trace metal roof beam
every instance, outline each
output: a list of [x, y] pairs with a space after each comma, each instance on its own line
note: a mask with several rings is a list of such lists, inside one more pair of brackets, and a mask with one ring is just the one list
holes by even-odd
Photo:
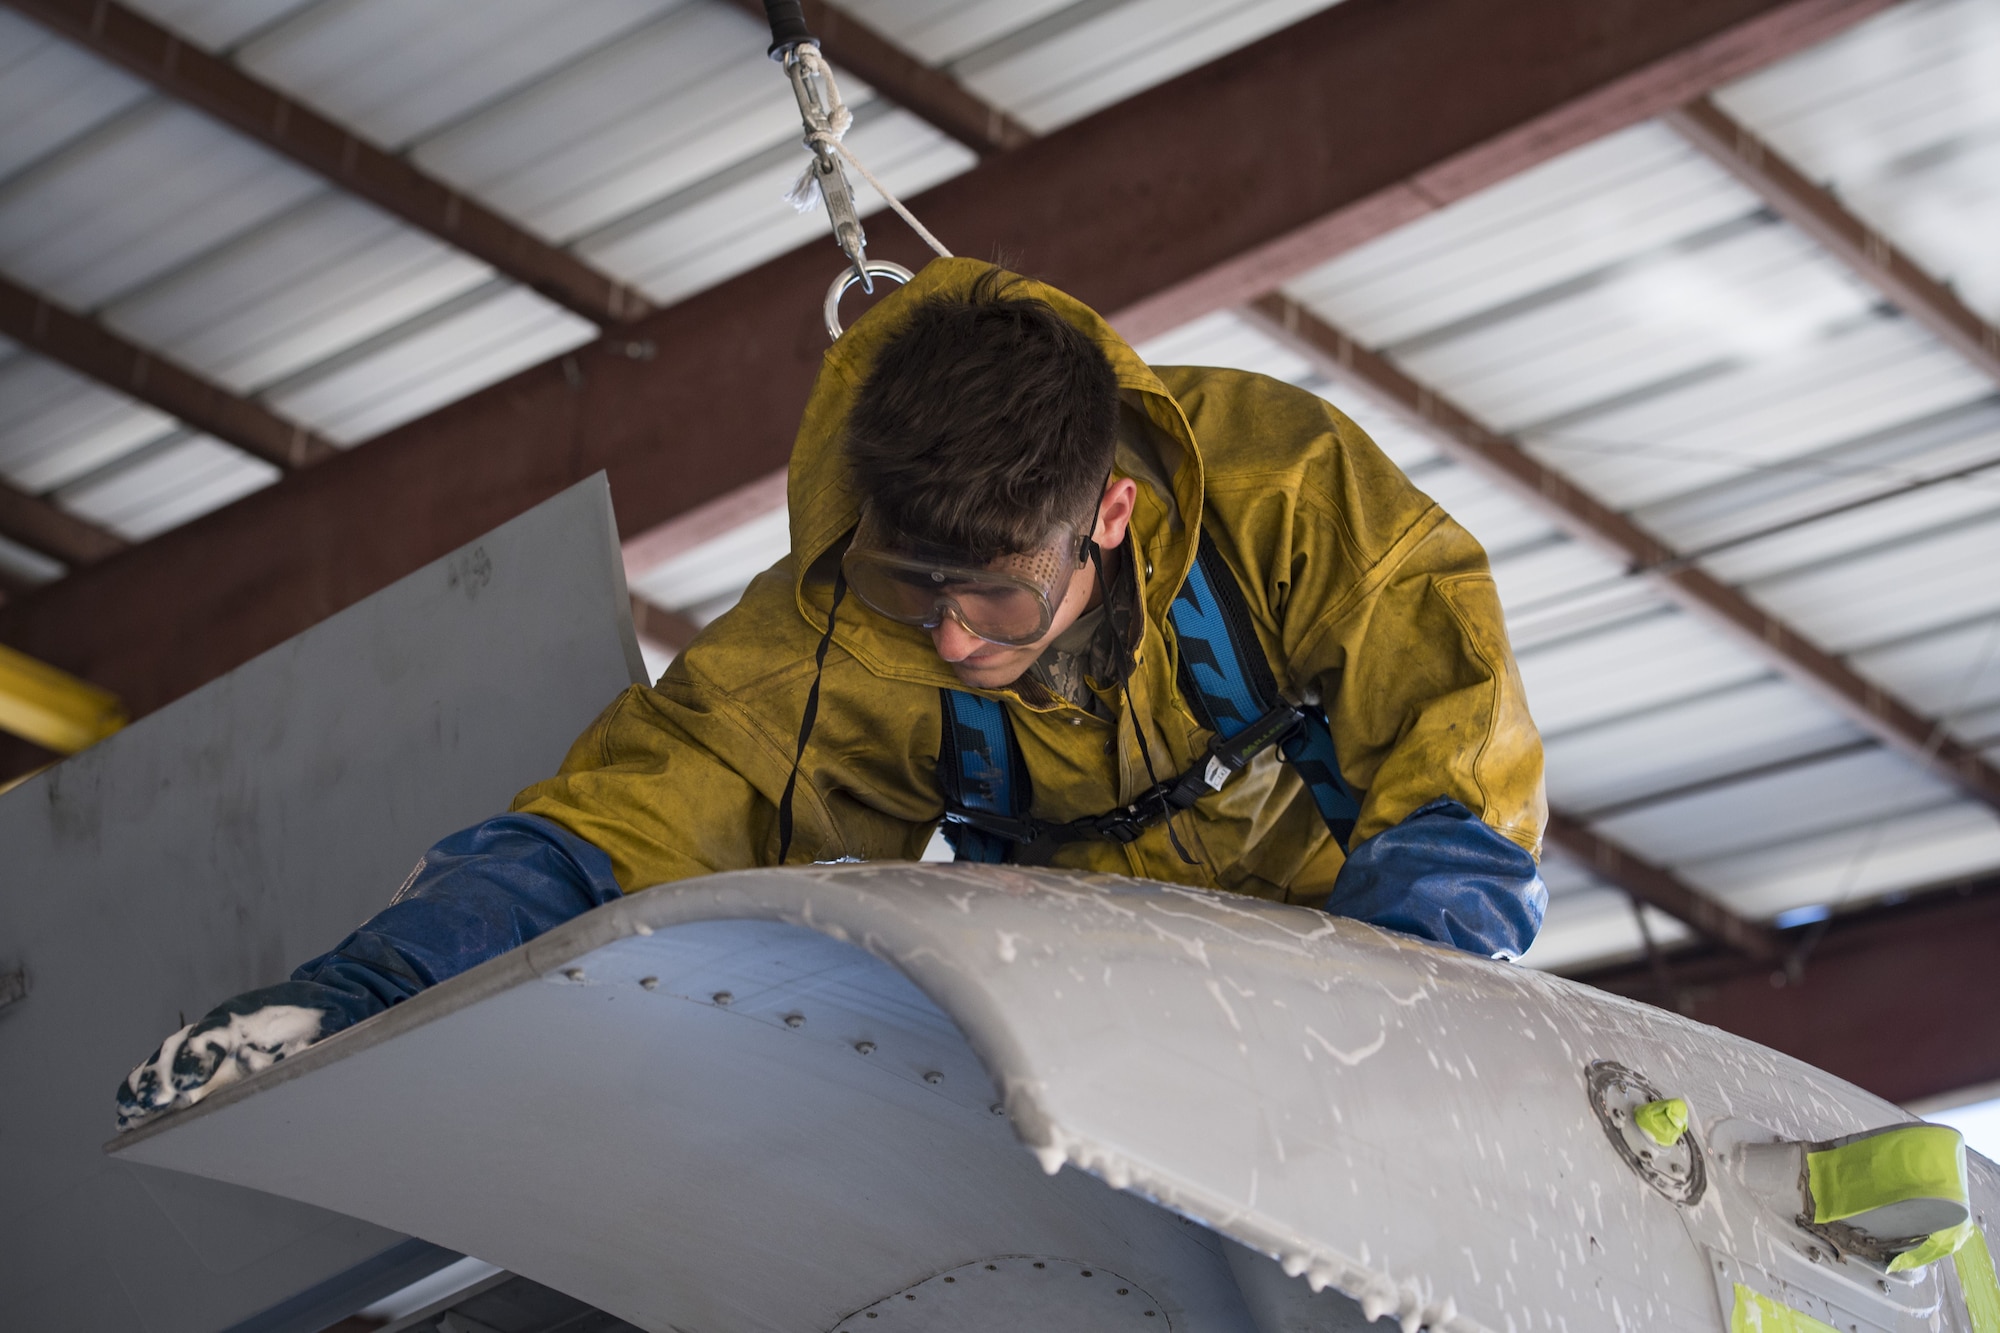
[[1769, 961], [1778, 957], [1777, 935], [1770, 927], [1743, 916], [1716, 898], [1686, 883], [1673, 873], [1633, 855], [1577, 821], [1551, 809], [1545, 835], [1548, 841], [1584, 864], [1603, 881], [1682, 922], [1703, 937], [1750, 958]]
[[1664, 119], [1693, 145], [1749, 187], [1778, 214], [1808, 234], [1906, 314], [1963, 355], [1995, 382], [2000, 382], [2000, 331], [1967, 306], [1950, 286], [1931, 277], [1915, 261], [1841, 203], [1832, 190], [1816, 184], [1755, 133], [1729, 115], [1708, 96], [1665, 114]]
[[[945, 71], [926, 65], [868, 25], [825, 0], [801, 0], [806, 22], [828, 60], [865, 80], [882, 95], [982, 156], [1026, 144], [1036, 135], [1002, 109], [980, 98]], [[762, 0], [734, 0], [736, 6], [763, 23], [766, 15]]]
[[2000, 953], [2000, 879], [1987, 878], [1833, 916], [1826, 922], [1780, 931], [1781, 944], [1793, 963], [1780, 970], [1698, 948], [1666, 955], [1664, 975], [1646, 962], [1564, 971], [1576, 980], [1671, 1009], [1784, 1052], [1893, 1101], [1906, 1103], [2000, 1079], [2000, 971], [1992, 963]]
[[200, 110], [277, 153], [601, 326], [615, 326], [648, 313], [651, 304], [635, 290], [531, 233], [403, 159], [377, 147], [227, 61], [210, 54], [135, 11], [107, 0], [4, 0], [10, 6], [98, 56], [142, 78], [163, 93]]
[[[1000, 254], [1112, 315], [1123, 333], [1136, 337], [1248, 299], [1352, 245], [1595, 137], [1639, 122], [1884, 9], [1889, 0], [1528, 0], [1496, 7], [1487, 0], [1347, 0], [1281, 32], [977, 166], [910, 201], [929, 226], [963, 254]], [[640, 364], [599, 343], [560, 356], [146, 543], [146, 560], [114, 560], [0, 608], [0, 638], [117, 690], [137, 715], [159, 706], [602, 468], [610, 471], [622, 534], [629, 538], [784, 466], [825, 347], [818, 300], [837, 265], [837, 251], [823, 239], [684, 300], [619, 333], [654, 344], [655, 360]], [[891, 216], [870, 223], [876, 252], [920, 255], [921, 245]]]
[[0, 277], [0, 333], [106, 387], [164, 411], [189, 426], [291, 471], [324, 461], [339, 452], [331, 441], [126, 339], [98, 321], [73, 313], [32, 291]]
[[1283, 294], [1270, 294], [1246, 307], [1253, 319], [1314, 360], [1328, 375], [1362, 390], [1413, 420], [1453, 458], [1502, 482], [1574, 536], [1627, 561], [1635, 574], [1652, 578], [1682, 606], [1733, 632], [1735, 638], [1789, 677], [1805, 684], [1886, 745], [1995, 810], [2000, 810], [2000, 773], [1975, 750], [1951, 739], [1941, 721], [1926, 716], [1749, 599], [1742, 592], [1693, 564], [1630, 518], [1581, 489], [1560, 472], [1539, 461], [1512, 438], [1488, 429], [1470, 414]]
[[120, 537], [37, 496], [0, 482], [0, 536], [73, 567], [93, 564], [126, 548], [127, 543]]
[[659, 605], [637, 594], [630, 597], [635, 632], [638, 638], [670, 656], [676, 655], [687, 647], [700, 632], [700, 627], [685, 614]]

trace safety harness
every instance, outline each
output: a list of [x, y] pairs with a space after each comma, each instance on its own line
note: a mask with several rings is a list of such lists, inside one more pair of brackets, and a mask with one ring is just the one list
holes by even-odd
[[1204, 539], [1189, 574], [1170, 607], [1169, 617], [1179, 648], [1178, 676], [1181, 690], [1212, 739], [1205, 756], [1180, 775], [1155, 784], [1125, 806], [1104, 814], [1055, 823], [1030, 816], [1032, 785], [1006, 708], [999, 700], [943, 688], [943, 725], [937, 775], [945, 806], [943, 830], [957, 860], [992, 863], [1033, 860], [1060, 843], [1090, 840], [1129, 843], [1221, 787], [1273, 744], [1301, 778], [1337, 842], [1346, 849], [1359, 813], [1358, 793], [1343, 780], [1325, 713], [1319, 706], [1296, 706], [1282, 698], [1255, 634], [1241, 586], [1219, 554]]

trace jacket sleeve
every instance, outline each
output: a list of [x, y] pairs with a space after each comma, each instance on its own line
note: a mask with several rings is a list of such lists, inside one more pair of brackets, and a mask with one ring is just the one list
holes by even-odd
[[1362, 794], [1360, 819], [1325, 909], [1491, 957], [1519, 957], [1533, 944], [1549, 900], [1535, 865], [1548, 813], [1542, 789], [1542, 742], [1532, 722], [1484, 549], [1466, 531], [1412, 485], [1348, 422], [1341, 421], [1344, 467], [1361, 481], [1349, 492], [1373, 511], [1356, 517], [1345, 505], [1346, 531], [1356, 533], [1333, 589], [1294, 637], [1294, 680], [1314, 683], [1326, 708], [1345, 780]]
[[[715, 627], [654, 687], [631, 687], [610, 705], [572, 746], [557, 775], [520, 793], [511, 811], [446, 839], [430, 850], [390, 905], [329, 952], [295, 971], [288, 1001], [324, 1011], [323, 1036], [466, 970], [601, 904], [655, 884], [775, 861], [778, 799], [791, 768], [797, 712], [812, 676], [812, 658], [765, 624], [755, 603]], [[795, 795], [795, 859], [918, 856], [934, 816], [892, 762], [872, 769], [855, 752], [865, 746], [866, 720], [837, 719], [815, 734]], [[829, 675], [859, 670], [840, 658], [829, 665]]]
[[1544, 918], [1548, 898], [1533, 855], [1493, 830], [1457, 801], [1442, 797], [1355, 847], [1343, 865], [1324, 910], [1488, 957], [1519, 959], [1533, 943]]
[[529, 941], [573, 917], [622, 896], [608, 860], [599, 849], [547, 820], [518, 814], [492, 818], [440, 841], [426, 852], [387, 908], [370, 918], [331, 950], [297, 968], [288, 982], [259, 998], [266, 1003], [291, 1003], [323, 1011], [321, 1038]]
[[1499, 599], [1482, 550], [1465, 531], [1434, 505], [1406, 529], [1362, 581], [1361, 591], [1305, 634], [1299, 658], [1312, 665], [1327, 708], [1345, 778], [1364, 794], [1355, 836], [1326, 907], [1334, 911], [1490, 956], [1519, 957], [1533, 941], [1547, 904], [1536, 863], [1546, 811], [1542, 787], [1542, 750], [1507, 639]]
[[[579, 755], [602, 757], [607, 734], [635, 725], [623, 719], [639, 692], [631, 690], [611, 706], [573, 747], [563, 773], [597, 774], [580, 793], [561, 776], [524, 792], [515, 809], [446, 838], [427, 851], [391, 903], [328, 952], [297, 968], [289, 982], [233, 1000], [210, 1018], [250, 1005], [292, 1004], [322, 1012], [318, 1038], [331, 1034], [537, 937], [564, 922], [649, 883], [700, 873], [701, 857], [743, 866], [757, 863], [754, 832], [718, 813], [730, 796], [744, 813], [756, 805], [747, 784], [720, 765], [704, 765], [691, 753], [670, 761], [671, 744], [662, 744], [650, 764], [628, 756], [643, 772], [622, 778], [579, 762]], [[640, 802], [637, 792], [665, 800], [665, 808], [639, 828], [619, 825]], [[674, 794], [663, 781], [646, 782], [644, 773], [668, 768], [700, 790]], [[653, 847], [642, 844], [648, 835], [673, 839]]]

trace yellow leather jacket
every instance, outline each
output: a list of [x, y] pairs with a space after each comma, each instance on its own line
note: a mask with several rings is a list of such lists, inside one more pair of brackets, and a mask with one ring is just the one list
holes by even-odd
[[[1144, 619], [1129, 685], [1131, 709], [1107, 693], [1111, 723], [1027, 681], [982, 693], [1006, 702], [1033, 785], [1035, 816], [1056, 821], [1107, 812], [1151, 785], [1134, 732], [1143, 727], [1160, 778], [1183, 771], [1209, 743], [1179, 689], [1168, 608], [1204, 533], [1237, 575], [1273, 673], [1291, 699], [1324, 701], [1346, 780], [1365, 791], [1355, 846], [1441, 796], [1456, 800], [1518, 847], [1537, 854], [1545, 817], [1541, 748], [1508, 646], [1496, 591], [1481, 547], [1398, 470], [1354, 423], [1314, 394], [1249, 372], [1149, 366], [1094, 312], [1056, 290], [1023, 283], [1100, 343], [1116, 371], [1125, 407], [1119, 470], [1141, 482], [1130, 538]], [[786, 783], [832, 593], [832, 572], [859, 509], [840, 451], [844, 421], [876, 353], [918, 299], [968, 289], [987, 264], [939, 259], [857, 322], [827, 353], [795, 443], [789, 477], [792, 554], [757, 577], [738, 605], [707, 628], [653, 687], [627, 690], [573, 746], [558, 775], [521, 793], [513, 809], [551, 819], [605, 851], [624, 890], [776, 860], [778, 799]], [[942, 728], [940, 688], [963, 688], [922, 631], [887, 622], [849, 597], [840, 608], [823, 674], [819, 716], [799, 775], [792, 860], [916, 858], [926, 846], [943, 808], [935, 772]], [[1187, 863], [1157, 826], [1133, 843], [1066, 844], [1052, 863], [1315, 903], [1331, 888], [1344, 858], [1298, 778], [1270, 752], [1174, 823], [1196, 864]]]

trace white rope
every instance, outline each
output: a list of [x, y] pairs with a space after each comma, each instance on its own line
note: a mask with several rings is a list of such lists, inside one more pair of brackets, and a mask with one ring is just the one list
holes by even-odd
[[836, 139], [832, 144], [888, 204], [937, 255], [944, 258], [954, 258], [953, 254], [925, 227], [903, 203], [877, 179], [846, 145]]
[[804, 142], [815, 151], [815, 157], [785, 198], [801, 213], [812, 211], [821, 201], [817, 167], [817, 148], [824, 146], [837, 151], [932, 250], [945, 259], [954, 256], [862, 162], [843, 141], [854, 120], [841, 97], [831, 69], [815, 44], [797, 46], [793, 57], [803, 65], [808, 76], [823, 80], [831, 112], [808, 127]]

